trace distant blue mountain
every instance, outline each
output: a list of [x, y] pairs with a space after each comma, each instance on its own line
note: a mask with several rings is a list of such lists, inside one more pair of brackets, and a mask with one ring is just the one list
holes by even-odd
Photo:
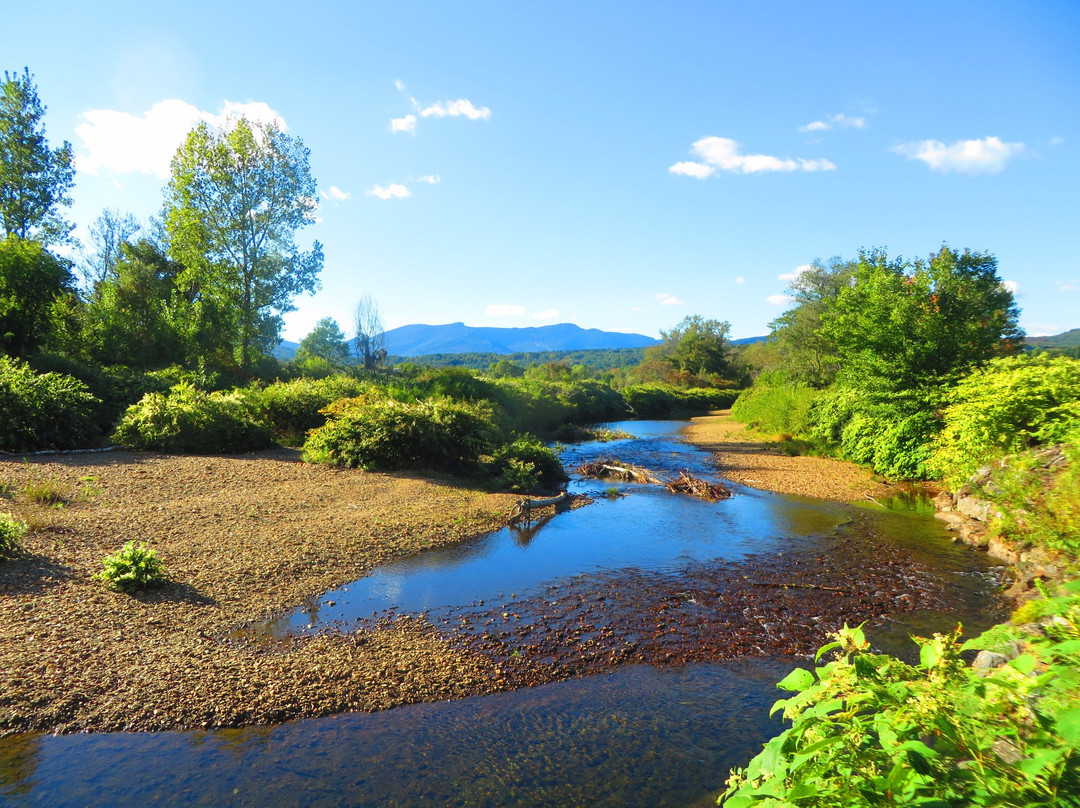
[[656, 344], [659, 340], [643, 335], [587, 329], [568, 323], [547, 326], [516, 328], [473, 327], [458, 322], [444, 325], [413, 324], [386, 331], [386, 346], [389, 354], [397, 356], [415, 356], [440, 353], [469, 353], [480, 352], [500, 354], [527, 352], [645, 347]]

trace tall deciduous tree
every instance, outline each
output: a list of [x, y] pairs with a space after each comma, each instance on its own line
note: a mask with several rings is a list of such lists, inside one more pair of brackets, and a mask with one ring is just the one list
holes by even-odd
[[296, 355], [297, 361], [301, 362], [310, 358], [316, 358], [325, 362], [328, 369], [333, 369], [342, 366], [348, 358], [349, 350], [347, 339], [336, 321], [329, 316], [320, 320], [312, 331], [299, 344]]
[[91, 251], [82, 258], [79, 269], [82, 276], [86, 293], [93, 298], [100, 296], [102, 284], [116, 278], [116, 267], [121, 258], [125, 245], [129, 245], [141, 229], [141, 224], [132, 214], [105, 208], [90, 228]]
[[945, 246], [927, 261], [891, 259], [881, 250], [861, 252], [850, 279], [822, 314], [819, 334], [834, 345], [841, 364], [840, 380], [852, 386], [890, 391], [919, 389], [954, 382], [959, 375], [981, 361], [1018, 351], [1024, 336], [1018, 324], [1019, 311], [1013, 296], [997, 274], [997, 260], [990, 254], [966, 250], [961, 254]]
[[50, 310], [55, 300], [71, 288], [72, 277], [67, 262], [54, 256], [38, 242], [11, 236], [0, 240], [0, 350], [16, 356], [26, 355], [36, 350], [47, 335], [50, 327]]
[[59, 215], [58, 208], [72, 204], [69, 193], [74, 184], [72, 145], [68, 142], [55, 149], [49, 149], [43, 121], [46, 108], [39, 98], [29, 70], [25, 68], [22, 74], [9, 74], [6, 70], [0, 89], [0, 235], [36, 240], [46, 245], [66, 242], [73, 227]]
[[725, 321], [706, 319], [698, 315], [686, 316], [681, 322], [669, 331], [660, 331], [663, 343], [646, 351], [646, 360], [663, 360], [669, 363], [679, 372], [695, 376], [716, 375], [727, 379], [731, 374], [731, 348], [728, 338], [730, 324]]
[[316, 290], [324, 256], [317, 240], [309, 252], [300, 251], [295, 242], [296, 230], [315, 222], [316, 185], [309, 168], [309, 152], [299, 139], [287, 136], [274, 124], [252, 123], [242, 116], [218, 130], [203, 122], [190, 133], [173, 160], [171, 178], [166, 190], [164, 217], [172, 254], [185, 268], [179, 285], [198, 290], [198, 296], [213, 303], [216, 311], [229, 313], [225, 336], [242, 370], [250, 371], [257, 356], [267, 353], [279, 340], [282, 314], [294, 310], [294, 296]]

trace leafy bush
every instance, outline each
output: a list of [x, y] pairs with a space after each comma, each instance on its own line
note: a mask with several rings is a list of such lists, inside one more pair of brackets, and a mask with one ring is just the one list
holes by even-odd
[[372, 388], [372, 383], [339, 374], [321, 379], [301, 378], [269, 385], [258, 393], [258, 403], [266, 421], [278, 438], [289, 444], [301, 444], [307, 432], [326, 423], [326, 417], [322, 410], [338, 399], [355, 397]]
[[754, 387], [741, 393], [731, 407], [733, 418], [765, 433], [799, 435], [805, 434], [810, 430], [809, 417], [810, 408], [819, 397], [819, 392], [806, 385], [788, 382], [784, 376], [762, 374]]
[[165, 577], [165, 568], [157, 552], [143, 543], [128, 542], [115, 554], [104, 559], [104, 569], [96, 577], [107, 582], [113, 589], [129, 593], [149, 588], [161, 584]]
[[740, 395], [740, 391], [711, 388], [696, 388], [684, 389], [665, 384], [649, 383], [626, 387], [622, 392], [627, 405], [635, 417], [645, 419], [663, 419], [690, 412], [703, 412], [731, 407]]
[[171, 388], [167, 394], [155, 393], [149, 394], [128, 409], [115, 430], [113, 440], [134, 449], [185, 453], [250, 451], [265, 448], [273, 444], [273, 434], [263, 421], [251, 392], [242, 390], [208, 393], [197, 389], [188, 383], [182, 383]]
[[950, 394], [944, 416], [944, 426], [935, 444], [931, 467], [936, 474], [956, 483], [965, 479], [987, 460], [1039, 444], [1061, 442], [1069, 431], [1080, 425], [1080, 360], [1042, 355], [1031, 358], [1019, 357], [994, 360], [963, 379]]
[[[793, 725], [769, 742], [745, 769], [734, 770], [719, 802], [727, 808], [779, 808], [792, 805], [845, 806], [921, 805], [926, 806], [1044, 806], [1074, 804], [1080, 787], [1080, 683], [1075, 674], [1080, 658], [1080, 582], [1071, 583], [1066, 594], [1049, 605], [1054, 616], [1038, 634], [1024, 634], [1017, 628], [1001, 626], [962, 646], [956, 642], [960, 631], [928, 640], [915, 638], [921, 647], [919, 664], [913, 666], [886, 655], [872, 654], [861, 629], [844, 629], [818, 655], [837, 650], [839, 658], [813, 671], [796, 669], [777, 685], [796, 694], [773, 705]], [[962, 650], [984, 649], [1001, 652], [1017, 642], [1025, 652], [984, 676], [965, 665], [959, 656]]]
[[556, 454], [541, 442], [528, 436], [516, 436], [513, 441], [497, 448], [492, 454], [492, 472], [502, 486], [511, 491], [528, 491], [540, 488], [551, 488], [568, 479], [564, 469]]
[[46, 449], [64, 449], [84, 447], [93, 443], [101, 435], [94, 422], [95, 408], [101, 403], [90, 392], [85, 384], [69, 376], [55, 373], [37, 374], [24, 362], [0, 355], [0, 450], [18, 452]]
[[21, 548], [21, 543], [28, 530], [26, 523], [17, 519], [11, 513], [0, 513], [0, 560], [14, 556]]
[[340, 400], [324, 409], [327, 423], [310, 432], [303, 448], [305, 461], [332, 465], [368, 469], [396, 469], [414, 467], [453, 471], [471, 470], [476, 468], [482, 455], [489, 453], [497, 435], [490, 406], [456, 401], [439, 397], [411, 403], [397, 401], [375, 393], [356, 398]]

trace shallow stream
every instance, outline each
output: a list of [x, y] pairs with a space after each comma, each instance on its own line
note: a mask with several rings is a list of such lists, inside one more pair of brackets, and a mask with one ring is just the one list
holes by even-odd
[[[264, 805], [286, 806], [417, 805], [713, 805], [729, 767], [744, 763], [780, 725], [766, 716], [778, 694], [773, 684], [844, 622], [870, 620], [871, 637], [882, 650], [910, 654], [909, 634], [945, 630], [961, 619], [969, 635], [996, 618], [998, 570], [963, 546], [952, 544], [925, 504], [911, 501], [849, 506], [732, 487], [734, 497], [711, 504], [660, 487], [574, 478], [569, 488], [597, 501], [527, 528], [508, 528], [459, 547], [432, 551], [384, 567], [365, 578], [308, 600], [293, 612], [238, 628], [236, 636], [263, 643], [312, 631], [356, 631], [387, 615], [421, 613], [456, 640], [500, 659], [511, 683], [533, 686], [498, 695], [239, 730], [53, 737], [29, 734], [0, 740], [0, 804], [25, 806]], [[616, 423], [635, 439], [576, 445], [563, 453], [568, 469], [599, 456], [614, 456], [670, 478], [683, 469], [716, 478], [706, 454], [678, 440], [679, 422]]]

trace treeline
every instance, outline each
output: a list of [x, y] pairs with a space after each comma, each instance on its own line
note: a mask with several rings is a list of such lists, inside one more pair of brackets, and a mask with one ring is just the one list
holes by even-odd
[[572, 368], [581, 367], [588, 375], [601, 374], [610, 370], [638, 366], [645, 357], [646, 347], [633, 348], [565, 350], [500, 354], [486, 352], [426, 354], [412, 357], [389, 356], [390, 364], [412, 363], [421, 366], [440, 367], [463, 367], [475, 370], [482, 370], [505, 376], [523, 376], [526, 369], [539, 365], [554, 364], [565, 364]]

